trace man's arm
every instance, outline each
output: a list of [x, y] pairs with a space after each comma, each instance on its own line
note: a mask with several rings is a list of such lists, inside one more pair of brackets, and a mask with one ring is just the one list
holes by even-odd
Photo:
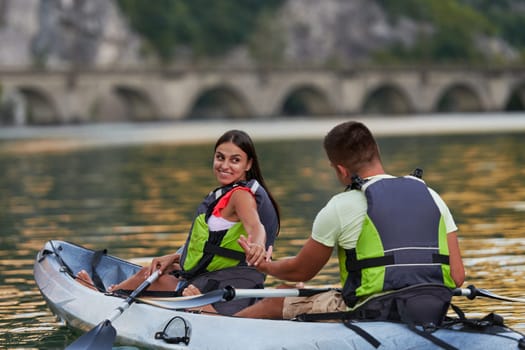
[[[275, 261], [263, 261], [256, 265], [257, 269], [262, 272], [276, 277], [280, 279], [292, 282], [298, 282], [307, 281], [314, 277], [320, 271], [330, 258], [333, 248], [324, 245], [314, 240], [310, 237], [297, 255], [289, 258], [285, 258]], [[244, 240], [238, 241], [245, 250], [246, 244]]]
[[447, 234], [447, 241], [449, 252], [449, 260], [451, 272], [452, 279], [455, 281], [456, 287], [460, 287], [464, 283], [465, 277], [465, 272], [458, 241], [456, 232], [452, 232]]

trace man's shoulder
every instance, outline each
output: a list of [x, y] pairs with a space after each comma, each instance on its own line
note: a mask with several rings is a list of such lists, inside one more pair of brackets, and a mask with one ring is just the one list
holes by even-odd
[[350, 190], [352, 191], [347, 191], [335, 194], [330, 199], [327, 203], [325, 207], [329, 210], [335, 210], [339, 211], [342, 208], [346, 208], [344, 209], [366, 206], [366, 199], [364, 194], [362, 191], [354, 190]]

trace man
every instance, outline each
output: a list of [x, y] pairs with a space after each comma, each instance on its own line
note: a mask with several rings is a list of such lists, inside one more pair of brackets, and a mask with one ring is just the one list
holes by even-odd
[[[426, 187], [422, 180], [414, 176], [394, 177], [385, 173], [381, 160], [378, 145], [368, 128], [360, 122], [350, 121], [336, 126], [324, 138], [324, 148], [340, 182], [347, 187], [346, 191], [335, 195], [317, 215], [313, 224], [312, 233], [296, 257], [274, 261], [262, 261], [255, 266], [260, 271], [286, 281], [298, 282], [310, 280], [320, 271], [330, 258], [334, 247], [338, 250], [342, 292], [332, 291], [307, 297], [268, 298], [238, 312], [236, 316], [278, 319], [290, 319], [300, 314], [344, 311], [364, 298], [384, 291], [395, 290], [422, 283], [438, 283], [452, 288], [462, 286], [465, 276], [456, 233], [457, 228], [448, 208], [436, 192]], [[240, 239], [240, 245], [246, 247], [247, 241]]]

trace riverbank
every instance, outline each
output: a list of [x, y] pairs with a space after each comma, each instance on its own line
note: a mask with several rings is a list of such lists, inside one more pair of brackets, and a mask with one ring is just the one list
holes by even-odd
[[457, 115], [453, 114], [399, 117], [360, 117], [309, 119], [295, 118], [259, 120], [220, 120], [131, 123], [92, 124], [37, 127], [33, 126], [11, 127], [0, 127], [0, 151], [5, 150], [23, 152], [56, 151], [75, 148], [156, 143], [195, 143], [212, 142], [225, 131], [233, 128], [245, 130], [256, 140], [275, 139], [297, 139], [322, 138], [334, 125], [349, 120], [358, 120], [363, 122], [378, 136], [392, 136], [438, 134], [498, 133], [503, 132], [525, 132], [525, 113], [501, 114], [491, 113], [492, 114]]

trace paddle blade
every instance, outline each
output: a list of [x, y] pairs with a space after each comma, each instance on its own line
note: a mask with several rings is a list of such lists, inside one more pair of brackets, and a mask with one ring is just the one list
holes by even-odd
[[83, 335], [76, 340], [67, 347], [66, 350], [111, 350], [116, 337], [116, 331], [109, 320], [105, 320], [99, 324], [99, 325]]
[[223, 301], [230, 300], [225, 298], [228, 292], [224, 289], [219, 289], [204, 294], [192, 296], [183, 297], [167, 298], [144, 298], [138, 299], [143, 303], [160, 307], [167, 308], [174, 310], [183, 310], [192, 308], [199, 307]]
[[477, 296], [481, 296], [499, 300], [513, 302], [525, 302], [525, 299], [509, 297], [505, 296], [498, 295], [485, 289], [476, 289]]

